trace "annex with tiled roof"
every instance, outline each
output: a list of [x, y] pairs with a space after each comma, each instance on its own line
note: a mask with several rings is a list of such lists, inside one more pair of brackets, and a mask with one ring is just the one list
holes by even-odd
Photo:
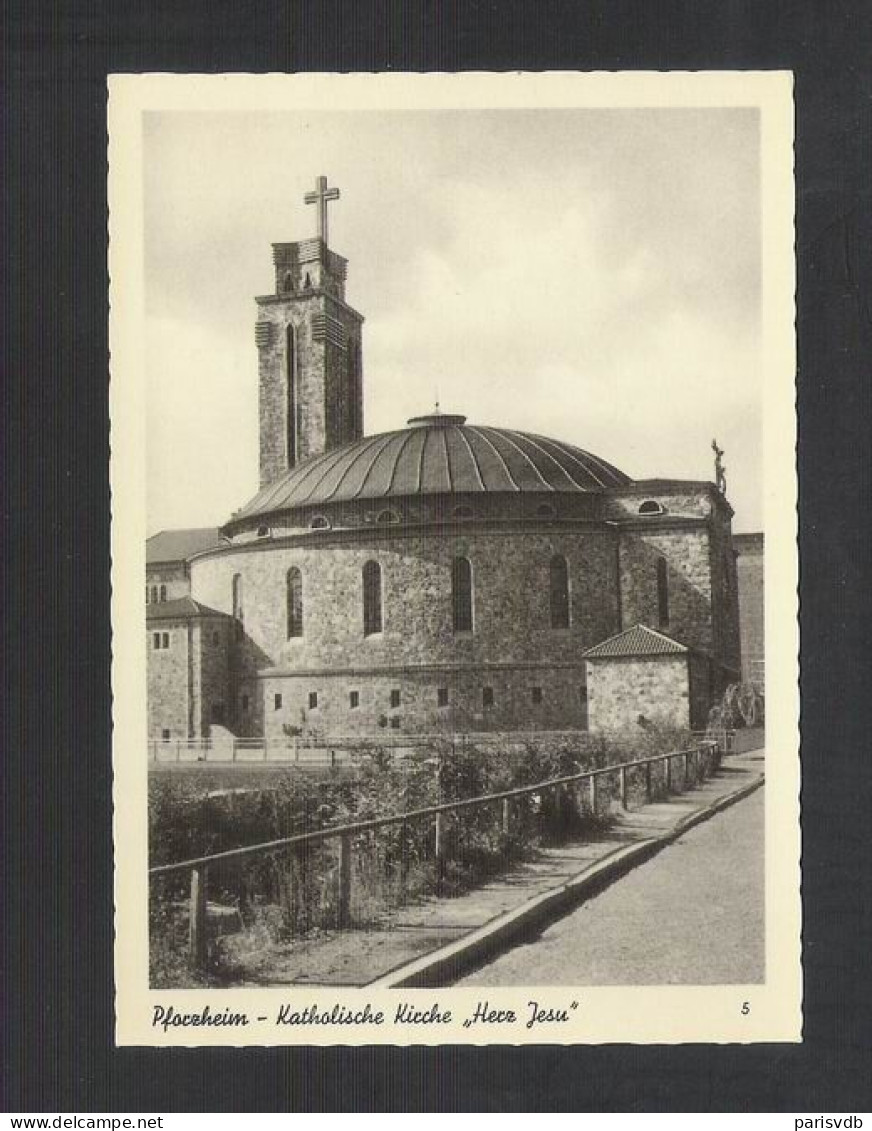
[[650, 656], [687, 654], [689, 650], [686, 646], [666, 635], [641, 624], [637, 624], [601, 642], [583, 653], [584, 659], [633, 658]]
[[188, 596], [180, 598], [146, 605], [146, 621], [190, 619], [209, 617], [224, 617], [228, 615], [201, 603]]

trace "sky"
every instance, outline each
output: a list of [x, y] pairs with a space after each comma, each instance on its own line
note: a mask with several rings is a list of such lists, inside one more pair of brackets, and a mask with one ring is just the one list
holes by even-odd
[[148, 530], [221, 524], [258, 489], [256, 296], [274, 290], [271, 244], [314, 236], [317, 210], [302, 203], [321, 173], [342, 192], [330, 212], [330, 246], [349, 260], [346, 299], [363, 314], [364, 420], [367, 434], [401, 428], [409, 417], [431, 411], [437, 394], [442, 411], [465, 414], [470, 422], [554, 436], [594, 452], [634, 477], [713, 479], [712, 437], [725, 449], [728, 496], [735, 510], [734, 531], [762, 530], [759, 121], [756, 109], [619, 109], [275, 113], [147, 112], [144, 125]]

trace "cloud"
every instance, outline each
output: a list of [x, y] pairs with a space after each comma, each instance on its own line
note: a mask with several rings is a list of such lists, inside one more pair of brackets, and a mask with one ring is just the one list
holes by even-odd
[[149, 327], [149, 501], [154, 522], [190, 524], [228, 516], [256, 488], [257, 418], [253, 295], [272, 290], [270, 242], [308, 236], [312, 219], [299, 200], [315, 175], [325, 171], [343, 192], [332, 221], [333, 245], [349, 257], [348, 298], [363, 312], [366, 431], [390, 430], [430, 407], [437, 391], [443, 407], [476, 420], [553, 434], [598, 452], [635, 476], [711, 476], [711, 435], [727, 446], [731, 493], [744, 529], [760, 524], [759, 216], [758, 133], [754, 111], [642, 111], [601, 111], [267, 115], [155, 115], [148, 128], [146, 263]]

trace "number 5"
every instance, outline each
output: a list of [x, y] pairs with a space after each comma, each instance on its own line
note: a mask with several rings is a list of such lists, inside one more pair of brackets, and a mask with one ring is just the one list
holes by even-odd
[[743, 1016], [747, 1016], [750, 1012], [750, 1002], [746, 1001], [742, 1003], [741, 1012]]

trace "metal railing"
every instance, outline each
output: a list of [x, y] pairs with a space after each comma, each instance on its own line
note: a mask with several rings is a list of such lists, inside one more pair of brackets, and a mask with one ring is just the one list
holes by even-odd
[[[718, 768], [722, 751], [717, 741], [706, 740], [691, 748], [583, 771], [507, 790], [301, 834], [149, 868], [149, 879], [190, 872], [188, 951], [192, 965], [203, 967], [207, 959], [207, 897], [210, 866], [280, 851], [298, 852], [331, 840], [339, 840], [339, 851], [337, 875], [336, 926], [342, 928], [350, 925], [352, 858], [355, 837], [394, 825], [406, 825], [427, 821], [433, 821], [433, 852], [436, 862], [442, 861], [444, 852], [444, 820], [446, 815], [499, 804], [502, 832], [508, 835], [512, 820], [512, 802], [524, 797], [564, 790], [573, 785], [586, 784], [588, 809], [595, 818], [599, 812], [600, 784], [605, 777], [617, 778], [619, 805], [624, 810], [628, 810], [631, 790], [630, 771], [644, 767], [644, 789], [646, 804], [655, 797], [652, 767], [662, 763], [664, 792], [667, 796], [700, 783]], [[673, 766], [679, 760], [678, 773]]]

